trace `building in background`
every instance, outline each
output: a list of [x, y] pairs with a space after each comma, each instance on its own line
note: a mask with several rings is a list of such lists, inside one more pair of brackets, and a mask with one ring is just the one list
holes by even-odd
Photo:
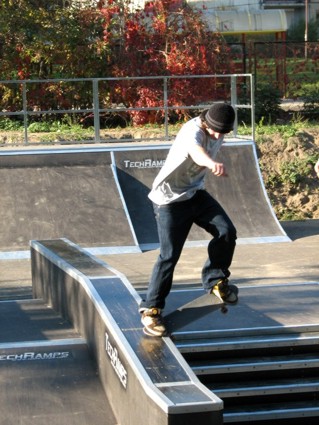
[[280, 9], [285, 11], [287, 19], [288, 29], [295, 25], [299, 22], [305, 20], [303, 21], [319, 20], [319, 4], [318, 0], [262, 0], [262, 7], [266, 10], [271, 10]]
[[287, 20], [285, 10], [277, 9], [266, 10], [262, 8], [259, 0], [230, 0], [187, 0], [187, 3], [192, 7], [203, 10], [203, 15], [208, 24], [210, 29], [215, 32], [219, 32], [226, 35], [235, 34], [244, 36], [251, 33], [275, 33], [279, 38], [283, 38], [287, 30]]
[[[283, 39], [287, 29], [287, 22], [285, 10], [279, 8], [271, 9], [264, 9], [261, 0], [185, 0], [188, 5], [202, 11], [203, 17], [206, 21], [211, 31], [229, 35], [233, 34], [245, 36], [250, 33], [275, 33]], [[132, 7], [144, 7], [147, 0], [132, 0]]]
[[[191, 6], [202, 10], [210, 28], [214, 31], [220, 32], [224, 34], [273, 33], [282, 34], [302, 20], [306, 22], [313, 20], [319, 20], [319, 0], [217, 0], [184, 0]], [[132, 8], [143, 7], [148, 0], [131, 0]]]

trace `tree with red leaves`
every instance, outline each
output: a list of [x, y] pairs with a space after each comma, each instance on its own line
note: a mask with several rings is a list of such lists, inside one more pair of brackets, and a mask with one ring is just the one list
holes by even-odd
[[[42, 0], [6, 0], [0, 10], [0, 42], [2, 66], [0, 72], [0, 79], [35, 79], [96, 77], [175, 76], [229, 73], [229, 58], [227, 46], [218, 34], [213, 34], [207, 29], [200, 12], [191, 9], [181, 0], [156, 0], [147, 2], [143, 9], [133, 10], [130, 0], [103, 0], [93, 6], [91, 1], [82, 2], [82, 7], [61, 7], [60, 1], [46, 2]], [[134, 123], [159, 122], [163, 121], [163, 112], [158, 109], [163, 106], [163, 79], [152, 79], [130, 80], [122, 83], [108, 82], [104, 101], [105, 105], [123, 104], [129, 107], [141, 108], [141, 110], [130, 112]], [[85, 108], [91, 105], [90, 93], [83, 84], [83, 88], [69, 84], [58, 89], [54, 84], [49, 83], [28, 91], [29, 106], [45, 109], [65, 109], [71, 105], [75, 108]], [[169, 80], [168, 101], [169, 106], [197, 104], [209, 100], [216, 99], [216, 86], [203, 79], [191, 79], [180, 78]], [[15, 93], [4, 87], [1, 98], [6, 99], [3, 108], [13, 110], [21, 101], [21, 93], [17, 89]], [[179, 108], [178, 114], [186, 115], [186, 109]], [[177, 113], [176, 107], [171, 115]], [[144, 108], [156, 108], [151, 111]]]
[[[185, 5], [182, 0], [158, 0], [147, 2], [143, 10], [138, 10], [130, 14], [128, 1], [108, 0], [99, 5], [104, 12], [108, 24], [105, 31], [105, 36], [117, 52], [112, 68], [113, 75], [119, 77], [134, 76], [205, 75], [229, 73], [229, 51], [227, 46], [220, 35], [209, 31], [200, 11], [196, 11]], [[157, 79], [146, 79], [116, 85], [113, 91], [114, 101], [118, 103], [121, 97], [128, 107], [163, 107], [163, 94], [162, 81]], [[170, 105], [188, 105], [213, 99], [214, 93], [208, 90], [206, 79], [171, 79], [168, 101]], [[162, 111], [132, 111], [133, 121], [138, 124], [161, 121], [163, 117]], [[185, 109], [181, 113], [186, 115]]]

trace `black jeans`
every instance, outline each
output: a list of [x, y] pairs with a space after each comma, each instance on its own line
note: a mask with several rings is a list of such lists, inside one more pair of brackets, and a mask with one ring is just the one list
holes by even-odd
[[175, 267], [180, 257], [183, 247], [193, 223], [195, 223], [213, 236], [208, 245], [208, 258], [202, 269], [202, 283], [205, 290], [209, 291], [217, 280], [230, 276], [229, 268], [231, 264], [236, 243], [236, 229], [228, 216], [219, 203], [204, 190], [199, 190], [191, 199], [162, 206], [153, 205], [157, 222], [160, 245], [160, 253], [153, 269], [147, 293], [146, 299], [140, 306], [149, 308], [153, 307], [164, 308], [166, 299], [171, 289]]

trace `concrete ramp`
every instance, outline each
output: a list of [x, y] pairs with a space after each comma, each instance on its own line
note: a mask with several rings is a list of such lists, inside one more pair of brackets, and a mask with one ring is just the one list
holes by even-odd
[[117, 247], [134, 246], [135, 243], [112, 172], [110, 152], [106, 150], [100, 151], [63, 149], [65, 150], [33, 150], [8, 152], [0, 154], [1, 203], [0, 250], [5, 251], [28, 249], [30, 239], [67, 237], [87, 246], [106, 246], [113, 249]]
[[[222, 179], [211, 174], [207, 180], [207, 190], [221, 203], [236, 226], [240, 243], [284, 242], [289, 240], [277, 219], [271, 205], [264, 186], [258, 163], [255, 146], [253, 142], [239, 142], [235, 143], [226, 143], [222, 148], [216, 160], [224, 163], [229, 176]], [[207, 235], [200, 230], [197, 234], [200, 239], [200, 234]]]
[[[50, 149], [36, 150], [5, 151], [0, 153], [1, 203], [0, 248], [1, 252], [24, 250], [28, 249], [29, 241], [36, 239], [51, 239], [63, 237], [73, 240], [78, 244], [92, 249], [92, 253], [107, 253], [135, 252], [157, 248], [158, 244], [157, 230], [152, 205], [147, 196], [155, 177], [165, 160], [170, 145], [163, 144], [155, 146], [139, 146]], [[224, 144], [217, 159], [225, 163], [229, 174], [228, 178], [218, 178], [211, 175], [207, 180], [207, 190], [220, 201], [234, 222], [238, 231], [239, 243], [283, 242], [289, 240], [275, 216], [264, 188], [258, 165], [254, 142], [234, 142]], [[195, 226], [190, 233], [186, 246], [200, 246], [207, 243], [209, 238], [205, 231]]]
[[[272, 208], [263, 184], [262, 177], [260, 172], [254, 142], [227, 142], [220, 150], [217, 160], [225, 163], [228, 173], [228, 177], [222, 178], [209, 175], [206, 182], [207, 189], [223, 206], [233, 221], [238, 231], [239, 243], [285, 242], [289, 240], [277, 219]], [[142, 250], [152, 249], [158, 245], [158, 239], [155, 220], [151, 203], [147, 196], [155, 177], [165, 160], [169, 146], [160, 147], [133, 149], [122, 151], [114, 151], [112, 155], [113, 161], [116, 168], [120, 188], [127, 207], [129, 216], [132, 222], [138, 242]], [[206, 244], [209, 239], [207, 233], [194, 224], [187, 241], [186, 246], [193, 246]]]

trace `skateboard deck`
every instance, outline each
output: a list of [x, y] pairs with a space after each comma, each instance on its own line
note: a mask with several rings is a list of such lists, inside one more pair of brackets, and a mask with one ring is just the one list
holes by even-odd
[[223, 300], [216, 295], [214, 294], [212, 294], [206, 293], [202, 295], [178, 308], [178, 311], [182, 311], [187, 309], [191, 309], [205, 307], [211, 306], [215, 308], [219, 307], [222, 313], [226, 314], [228, 311], [228, 309]]
[[[179, 311], [182, 311], [186, 309], [193, 308], [198, 308], [211, 306], [215, 308], [219, 306], [221, 310], [222, 313], [227, 313], [228, 311], [227, 304], [222, 299], [220, 296], [214, 293], [206, 293], [185, 304], [178, 308]], [[238, 290], [237, 286], [233, 285], [229, 285], [232, 291], [238, 294]]]
[[[211, 314], [212, 312], [220, 310], [221, 313], [226, 314], [228, 311], [228, 307], [229, 303], [226, 304], [219, 296], [214, 293], [205, 293], [201, 295], [177, 308], [175, 311], [165, 318], [168, 326], [168, 330], [167, 334], [162, 336], [168, 336], [171, 334], [172, 328], [174, 329], [177, 321], [182, 323], [184, 314], [186, 313], [186, 317], [188, 316], [195, 320], [195, 317], [207, 314]], [[237, 286], [233, 285], [229, 285], [232, 291], [238, 294], [238, 290]], [[143, 328], [144, 334], [157, 338], [154, 334], [149, 333], [147, 329]]]

